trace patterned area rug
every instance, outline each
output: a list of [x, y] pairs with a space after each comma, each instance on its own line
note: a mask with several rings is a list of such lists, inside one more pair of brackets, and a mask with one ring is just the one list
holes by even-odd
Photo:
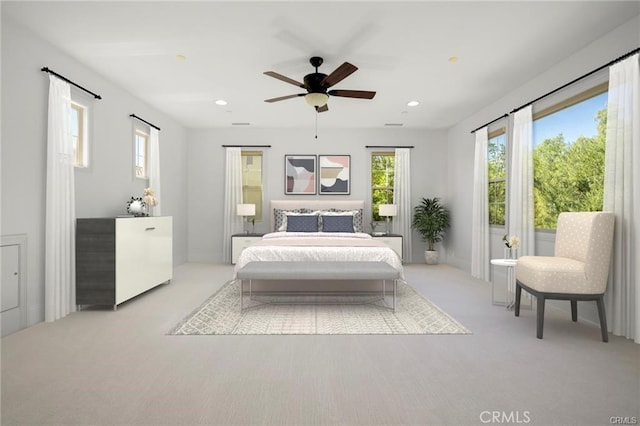
[[[245, 309], [240, 314], [240, 282], [233, 281], [226, 284], [192, 313], [168, 332], [172, 335], [218, 335], [309, 334], [470, 334], [469, 330], [406, 284], [399, 282], [397, 289], [396, 312], [388, 309], [380, 297], [363, 299], [363, 296], [293, 296], [296, 300], [286, 300], [281, 296], [261, 297], [259, 301], [251, 301], [245, 296]], [[323, 304], [303, 304], [306, 302], [322, 302]], [[387, 295], [387, 303], [392, 303], [392, 297]], [[279, 304], [263, 303], [276, 300]], [[297, 304], [281, 304], [285, 302], [297, 302]]]

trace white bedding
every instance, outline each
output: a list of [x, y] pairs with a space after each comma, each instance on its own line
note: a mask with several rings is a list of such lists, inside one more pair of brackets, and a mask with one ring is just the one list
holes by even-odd
[[319, 232], [315, 233], [283, 232], [275, 232], [264, 235], [262, 239], [253, 245], [243, 250], [236, 264], [234, 273], [248, 263], [255, 261], [315, 261], [319, 262], [328, 261], [384, 261], [399, 271], [400, 277], [404, 278], [402, 263], [396, 252], [380, 241], [364, 233], [337, 233]]

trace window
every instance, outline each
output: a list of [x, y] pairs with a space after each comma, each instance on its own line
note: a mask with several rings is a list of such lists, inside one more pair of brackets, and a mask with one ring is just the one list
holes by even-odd
[[606, 122], [607, 84], [605, 83], [535, 114], [533, 125], [534, 149], [533, 155], [534, 177], [535, 227], [543, 229], [555, 229], [559, 213], [567, 211], [601, 211], [603, 207], [604, 165]]
[[259, 222], [262, 217], [262, 167], [262, 151], [242, 151], [241, 155], [242, 165], [242, 187], [243, 203], [256, 204], [256, 213], [255, 220]]
[[395, 155], [393, 152], [373, 152], [371, 156], [371, 188], [372, 196], [372, 217], [373, 221], [382, 221], [385, 219], [379, 216], [379, 204], [393, 204], [394, 187]]
[[71, 103], [71, 117], [70, 130], [73, 141], [74, 153], [74, 163], [75, 167], [82, 168], [88, 167], [88, 107], [73, 101]]
[[134, 133], [134, 144], [135, 148], [134, 154], [135, 176], [137, 178], [148, 179], [148, 156], [149, 134], [137, 128]]
[[506, 198], [506, 140], [505, 127], [489, 134], [488, 147], [488, 192], [489, 214], [489, 224], [505, 226]]

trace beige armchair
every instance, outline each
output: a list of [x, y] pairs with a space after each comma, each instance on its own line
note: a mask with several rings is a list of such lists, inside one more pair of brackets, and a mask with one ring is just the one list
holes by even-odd
[[545, 304], [546, 299], [570, 300], [572, 320], [577, 322], [577, 301], [586, 301], [595, 300], [597, 304], [603, 342], [608, 341], [605, 307], [603, 299], [607, 284], [613, 242], [614, 214], [607, 212], [574, 212], [570, 213], [561, 213], [558, 218], [554, 256], [523, 256], [519, 258], [515, 269], [516, 273], [515, 316], [519, 316], [522, 289], [537, 297], [537, 337], [542, 340]]

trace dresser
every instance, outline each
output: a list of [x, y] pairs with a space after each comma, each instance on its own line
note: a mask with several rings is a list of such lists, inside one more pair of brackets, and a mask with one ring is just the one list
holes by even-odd
[[158, 217], [88, 218], [77, 219], [76, 234], [76, 304], [80, 306], [85, 305], [109, 305], [116, 309], [118, 305], [160, 284], [171, 281], [173, 272], [172, 239], [172, 216]]

